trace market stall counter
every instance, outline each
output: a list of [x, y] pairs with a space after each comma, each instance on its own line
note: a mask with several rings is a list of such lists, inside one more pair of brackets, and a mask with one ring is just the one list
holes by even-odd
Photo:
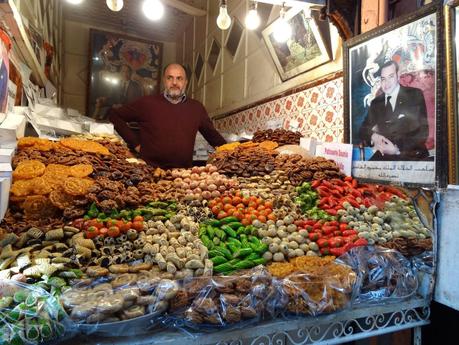
[[[0, 279], [10, 285], [0, 291], [0, 344], [38, 344], [52, 339], [90, 343], [164, 343], [181, 341], [185, 343], [232, 343], [241, 339], [246, 343], [273, 342], [283, 338], [287, 343], [337, 343], [427, 324], [435, 270], [435, 216], [436, 194], [428, 191], [399, 189], [393, 186], [364, 183], [342, 173], [334, 161], [281, 149], [278, 142], [293, 146], [299, 138], [288, 131], [272, 131], [255, 135], [256, 141], [227, 144], [218, 148], [205, 166], [167, 170], [151, 167], [132, 157], [125, 145], [115, 137], [70, 137], [55, 141], [28, 137], [20, 139], [12, 163], [12, 182], [7, 213], [0, 226]], [[51, 296], [55, 302], [45, 309], [44, 296]]]

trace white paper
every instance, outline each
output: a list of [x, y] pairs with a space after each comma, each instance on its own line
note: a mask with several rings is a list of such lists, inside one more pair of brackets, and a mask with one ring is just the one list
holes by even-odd
[[281, 119], [276, 119], [267, 121], [266, 124], [266, 129], [278, 129], [283, 128], [284, 119], [280, 118]]
[[17, 86], [10, 80], [8, 82], [8, 99], [7, 106], [8, 112], [13, 112], [17, 90]]
[[12, 148], [0, 148], [0, 163], [6, 163], [11, 164], [12, 158], [14, 154], [15, 150]]
[[4, 217], [8, 208], [9, 197], [9, 193], [11, 185], [11, 178], [7, 177], [4, 177], [0, 178], [0, 222]]
[[316, 156], [321, 156], [336, 162], [342, 172], [343, 172], [348, 176], [350, 176], [352, 171], [352, 152], [353, 146], [352, 144], [332, 143], [323, 143], [316, 147]]
[[431, 161], [390, 161], [386, 162], [382, 161], [354, 161], [352, 165], [352, 173], [354, 177], [367, 179], [388, 181], [400, 183], [435, 184], [435, 162]]
[[17, 139], [23, 137], [25, 132], [26, 120], [24, 116], [15, 114], [13, 113], [9, 113], [0, 125], [0, 146], [3, 148], [15, 148]]
[[12, 167], [10, 163], [0, 163], [0, 177], [11, 177], [12, 175]]
[[317, 139], [313, 138], [309, 138], [304, 137], [300, 138], [300, 144], [299, 146], [305, 149], [309, 152], [310, 155], [316, 155], [316, 146], [320, 143], [318, 143]]
[[[291, 131], [298, 131], [299, 127], [299, 122], [295, 119], [286, 119], [284, 122], [283, 128], [284, 128]], [[288, 127], [287, 125], [288, 123]]]
[[94, 122], [89, 124], [89, 132], [92, 134], [108, 134], [113, 135], [114, 133], [114, 125], [110, 123], [98, 123]]

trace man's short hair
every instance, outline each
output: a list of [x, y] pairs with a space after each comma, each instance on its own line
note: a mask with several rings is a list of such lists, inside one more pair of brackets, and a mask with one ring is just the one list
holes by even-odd
[[166, 65], [163, 70], [163, 76], [164, 76], [167, 69], [172, 65], [177, 65], [182, 67], [185, 72], [185, 73], [187, 80], [189, 80], [190, 74], [189, 68], [186, 68], [188, 67], [184, 65], [179, 63], [170, 63]]
[[381, 66], [379, 70], [379, 76], [384, 68], [392, 66], [392, 65], [395, 66], [396, 72], [397, 74], [399, 70], [399, 66], [397, 62], [393, 60], [388, 60], [382, 65]]

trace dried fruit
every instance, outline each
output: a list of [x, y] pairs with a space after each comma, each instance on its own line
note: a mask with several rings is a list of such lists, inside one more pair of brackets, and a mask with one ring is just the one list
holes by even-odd
[[56, 210], [53, 206], [48, 198], [44, 196], [40, 195], [35, 195], [33, 196], [28, 196], [25, 200], [23, 204], [24, 211], [27, 218], [32, 219], [37, 219], [50, 217], [54, 215]]
[[71, 206], [73, 202], [73, 196], [66, 193], [64, 190], [60, 189], [56, 189], [50, 193], [49, 198], [52, 204], [56, 207], [62, 210], [66, 208]]
[[13, 178], [16, 179], [29, 179], [43, 175], [43, 174], [45, 170], [45, 166], [42, 162], [35, 160], [25, 160], [21, 162], [20, 162], [16, 168], [13, 173]]
[[63, 186], [64, 191], [69, 194], [73, 196], [82, 196], [87, 194], [89, 189], [94, 183], [94, 181], [90, 179], [73, 177], [69, 177], [65, 179]]
[[70, 167], [70, 174], [71, 176], [81, 178], [89, 176], [93, 171], [93, 169], [92, 165], [88, 164], [80, 164]]

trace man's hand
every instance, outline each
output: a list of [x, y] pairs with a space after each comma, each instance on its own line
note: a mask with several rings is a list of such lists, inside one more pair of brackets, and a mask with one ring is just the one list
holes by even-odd
[[138, 153], [140, 153], [141, 146], [139, 145], [138, 144], [135, 148], [135, 151]]
[[400, 151], [398, 147], [388, 139], [385, 137], [377, 133], [373, 133], [371, 137], [371, 142], [372, 144], [374, 149], [378, 151], [383, 155], [387, 154], [392, 155], [399, 155]]

